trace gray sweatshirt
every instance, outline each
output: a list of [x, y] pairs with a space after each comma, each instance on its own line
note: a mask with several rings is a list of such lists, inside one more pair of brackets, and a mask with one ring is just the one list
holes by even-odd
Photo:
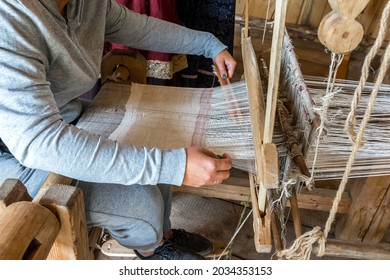
[[110, 0], [70, 0], [67, 10], [67, 21], [60, 15], [55, 0], [0, 0], [0, 138], [19, 162], [27, 167], [50, 171], [84, 181], [125, 184], [154, 184], [161, 183], [181, 185], [184, 177], [186, 157], [184, 148], [164, 151], [154, 148], [127, 146], [81, 129], [69, 124], [81, 113], [81, 107], [78, 97], [93, 87], [99, 77], [103, 46], [105, 40], [119, 43], [140, 49], [164, 52], [203, 55], [212, 59], [226, 47], [211, 34], [192, 30], [153, 18], [134, 13]]

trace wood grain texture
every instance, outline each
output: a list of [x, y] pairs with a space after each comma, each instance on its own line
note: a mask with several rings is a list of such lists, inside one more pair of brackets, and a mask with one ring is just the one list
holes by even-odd
[[254, 241], [256, 251], [260, 253], [267, 253], [271, 252], [272, 248], [272, 243], [271, 222], [271, 217], [268, 213], [264, 213], [261, 217], [258, 204], [258, 200], [256, 192], [256, 186], [255, 181], [251, 173], [249, 176], [251, 195], [252, 200], [253, 216]]
[[67, 260], [82, 260], [90, 258], [88, 235], [86, 222], [83, 196], [81, 189], [72, 186], [64, 185], [54, 185], [45, 191], [39, 201], [40, 204], [53, 211], [57, 216], [61, 224], [61, 229], [56, 240], [51, 249], [48, 259]]
[[60, 225], [56, 217], [51, 211], [44, 207], [32, 202], [22, 201], [13, 203], [3, 210], [0, 216], [0, 259], [15, 260], [27, 259], [36, 260], [45, 260], [60, 230]]
[[341, 239], [355, 241], [363, 241], [373, 243], [378, 243], [383, 236], [388, 226], [388, 221], [386, 221], [386, 217], [388, 217], [389, 205], [388, 207], [389, 199], [390, 176], [380, 176], [376, 177], [372, 177], [355, 179], [350, 180], [349, 184], [352, 198], [352, 203], [343, 219], [337, 224], [336, 231], [336, 238]]
[[318, 28], [318, 37], [322, 44], [326, 47], [333, 52], [340, 54], [345, 54], [349, 53], [355, 49], [360, 43], [363, 37], [364, 31], [362, 25], [354, 19], [350, 18], [346, 18], [342, 17], [338, 12], [332, 11], [325, 16], [321, 22]]
[[[351, 259], [370, 260], [390, 260], [390, 244], [383, 244], [371, 245], [360, 242], [353, 241], [339, 240], [328, 239], [326, 243], [325, 256], [338, 257]], [[313, 249], [313, 253], [316, 254], [318, 253], [318, 248], [316, 245]]]
[[300, 17], [301, 12], [303, 7], [304, 1], [305, 0], [289, 0], [288, 3], [288, 12], [286, 15], [286, 22], [288, 23], [297, 24]]
[[278, 97], [279, 83], [281, 66], [282, 56], [282, 52], [283, 42], [285, 30], [285, 22], [287, 9], [287, 5], [288, 1], [284, 0], [276, 0], [276, 10], [271, 49], [270, 61], [269, 66], [269, 75], [267, 93], [267, 98], [265, 115], [264, 128], [263, 143], [272, 143], [276, 111], [276, 105]]
[[8, 206], [15, 202], [22, 201], [32, 201], [32, 199], [28, 193], [26, 188], [22, 182], [20, 180], [16, 179], [6, 179], [0, 187], [0, 212], [6, 208]]

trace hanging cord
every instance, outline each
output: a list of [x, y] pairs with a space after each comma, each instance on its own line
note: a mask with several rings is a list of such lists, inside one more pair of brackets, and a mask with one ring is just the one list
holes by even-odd
[[241, 222], [248, 206], [248, 202], [244, 203], [244, 208], [239, 221], [236, 229], [232, 237], [229, 242], [220, 255], [217, 260], [220, 260], [223, 256], [227, 250], [231, 248], [232, 244], [236, 237], [239, 232], [253, 211], [253, 209], [251, 209], [245, 218], [243, 222]]
[[272, 0], [268, 0], [266, 15], [264, 24], [264, 28], [262, 38], [262, 42], [261, 46], [260, 53], [263, 53], [263, 47], [265, 39], [265, 35], [266, 33], [268, 20], [270, 7], [270, 1]]
[[[389, 65], [390, 59], [390, 45], [388, 45], [382, 60], [379, 73], [372, 91], [369, 100], [364, 116], [361, 122], [359, 130], [355, 138], [355, 142], [346, 166], [344, 174], [341, 181], [330, 211], [330, 213], [325, 225], [324, 231], [321, 231], [321, 227], [316, 227], [298, 238], [289, 249], [281, 251], [278, 255], [279, 257], [287, 259], [309, 259], [311, 254], [313, 244], [318, 242], [319, 248], [317, 256], [323, 256], [325, 253], [325, 246], [327, 237], [335, 218], [340, 200], [345, 189], [352, 167], [358, 151], [362, 143], [365, 129], [370, 117], [378, 93]], [[389, 0], [381, 19], [381, 26], [388, 26], [390, 2]], [[381, 40], [383, 34], [379, 35], [376, 40]], [[379, 30], [385, 32], [385, 29], [382, 28]], [[361, 83], [364, 79], [360, 79]]]
[[354, 129], [356, 122], [356, 113], [358, 105], [360, 101], [361, 95], [364, 89], [369, 73], [370, 66], [372, 61], [378, 52], [384, 41], [385, 40], [388, 27], [388, 24], [387, 24], [390, 12], [390, 0], [385, 7], [382, 15], [381, 20], [379, 25], [380, 27], [377, 38], [374, 43], [374, 44], [365, 58], [359, 83], [355, 90], [353, 100], [351, 104], [351, 110], [347, 118], [345, 125], [345, 129], [350, 139], [353, 143], [356, 143], [356, 133]]
[[315, 143], [315, 152], [313, 162], [312, 164], [311, 177], [308, 181], [309, 184], [314, 179], [315, 167], [318, 154], [318, 149], [320, 141], [322, 135], [324, 130], [326, 130], [325, 125], [327, 121], [328, 110], [332, 100], [336, 92], [335, 91], [334, 86], [338, 69], [342, 62], [344, 57], [344, 55], [337, 54], [332, 52], [332, 57], [331, 64], [329, 68], [329, 75], [326, 92], [323, 98], [323, 103], [321, 109], [317, 112], [320, 116], [320, 121], [321, 119], [320, 125], [317, 130], [317, 137]]

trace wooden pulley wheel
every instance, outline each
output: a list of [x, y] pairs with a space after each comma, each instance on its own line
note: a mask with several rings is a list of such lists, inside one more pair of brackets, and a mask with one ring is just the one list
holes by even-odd
[[322, 20], [318, 29], [318, 37], [321, 43], [327, 47], [330, 51], [340, 54], [347, 54], [354, 50], [358, 46], [362, 39], [364, 34], [363, 26], [360, 23], [353, 19], [345, 18], [341, 17], [337, 12], [333, 11], [325, 16]]
[[147, 60], [138, 52], [133, 52], [125, 50], [118, 50], [114, 49], [105, 55], [102, 60], [101, 71], [101, 78], [103, 83], [108, 79], [113, 81], [129, 83], [133, 82], [138, 83], [145, 84], [146, 82]]

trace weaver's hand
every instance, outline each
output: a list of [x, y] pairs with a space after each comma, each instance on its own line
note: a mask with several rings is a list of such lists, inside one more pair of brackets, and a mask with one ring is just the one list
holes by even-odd
[[230, 176], [230, 170], [232, 166], [232, 160], [230, 156], [226, 154], [223, 155], [222, 158], [217, 157], [214, 153], [201, 147], [192, 147], [186, 149], [187, 159], [185, 174], [183, 184], [187, 186], [198, 187], [205, 185], [212, 185], [219, 184]]
[[227, 50], [225, 50], [221, 52], [215, 57], [214, 62], [219, 71], [222, 78], [222, 79], [231, 78], [233, 77], [234, 71], [237, 63], [236, 61]]

